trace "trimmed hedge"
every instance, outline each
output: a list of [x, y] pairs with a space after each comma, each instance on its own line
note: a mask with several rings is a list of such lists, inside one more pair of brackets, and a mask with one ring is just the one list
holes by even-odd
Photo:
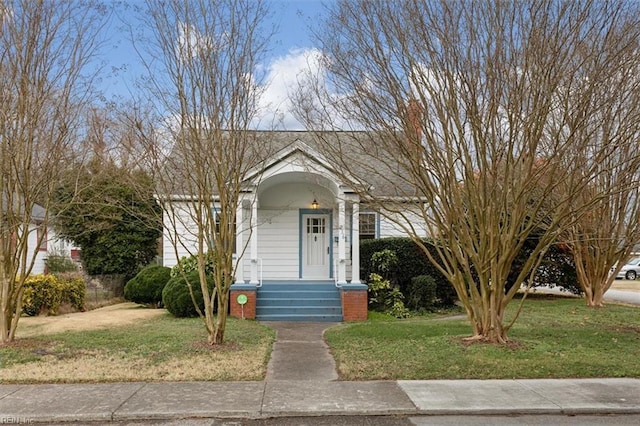
[[[431, 306], [417, 306], [412, 302], [416, 296], [416, 291], [411, 284], [412, 278], [422, 275], [427, 275], [432, 277], [436, 284], [436, 306], [452, 306], [458, 298], [454, 288], [430, 262], [422, 251], [410, 238], [402, 237], [394, 237], [362, 241], [360, 245], [361, 269], [361, 277], [369, 277], [371, 273], [376, 273], [376, 266], [372, 260], [373, 255], [384, 250], [391, 250], [397, 255], [397, 265], [388, 274], [397, 284], [405, 299], [407, 306], [413, 309], [427, 308]], [[535, 286], [541, 286], [560, 287], [574, 294], [580, 294], [581, 290], [578, 284], [574, 261], [569, 251], [557, 243], [549, 248], [537, 272]], [[507, 279], [507, 289], [511, 286], [520, 270], [536, 243], [535, 237], [531, 237], [514, 261], [511, 273]], [[437, 258], [437, 254], [433, 248], [432, 254]]]
[[[177, 317], [192, 317], [199, 316], [193, 302], [187, 283], [181, 274], [171, 278], [167, 283], [162, 292], [162, 298], [165, 308], [172, 314]], [[201, 311], [204, 311], [204, 302], [201, 288], [199, 280], [199, 274], [196, 269], [186, 275], [187, 281], [191, 284], [196, 301]], [[214, 286], [213, 279], [209, 273], [207, 280], [209, 291], [213, 291]]]
[[162, 301], [162, 293], [165, 286], [170, 278], [171, 268], [158, 265], [151, 265], [141, 270], [134, 278], [127, 282], [124, 288], [124, 298], [136, 303], [144, 304], [159, 305]]
[[[423, 275], [430, 275], [436, 284], [436, 296], [440, 306], [450, 306], [454, 304], [457, 298], [454, 288], [442, 274], [431, 264], [423, 251], [409, 238], [401, 237], [364, 240], [360, 243], [361, 277], [369, 277], [371, 273], [377, 273], [372, 259], [373, 253], [389, 250], [395, 253], [398, 261], [389, 274], [395, 280], [406, 301], [410, 299], [412, 278]], [[428, 309], [429, 306], [422, 306]]]

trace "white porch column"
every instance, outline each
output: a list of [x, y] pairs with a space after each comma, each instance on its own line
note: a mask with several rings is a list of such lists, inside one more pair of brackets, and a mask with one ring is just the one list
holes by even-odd
[[236, 211], [236, 263], [235, 274], [236, 278], [235, 283], [240, 284], [244, 284], [244, 264], [243, 235], [244, 231], [243, 214], [243, 201], [244, 200], [240, 199]]
[[352, 271], [351, 284], [360, 284], [360, 269], [359, 262], [360, 264], [359, 241], [359, 203], [355, 201], [352, 205], [352, 228], [351, 233], [352, 237], [351, 246], [352, 250], [351, 255]]
[[338, 223], [339, 227], [338, 252], [338, 270], [337, 272], [338, 284], [346, 284], [346, 241], [345, 222], [346, 224], [345, 215], [345, 202], [342, 198], [338, 202]]
[[251, 205], [251, 224], [250, 245], [251, 267], [251, 273], [250, 284], [259, 284], [258, 267], [258, 234], [257, 228], [258, 220], [257, 203], [258, 205], [257, 193]]

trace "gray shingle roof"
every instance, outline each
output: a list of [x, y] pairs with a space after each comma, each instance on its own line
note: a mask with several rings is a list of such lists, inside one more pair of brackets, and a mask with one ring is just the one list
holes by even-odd
[[[395, 159], [386, 150], [380, 149], [378, 145], [381, 135], [370, 132], [319, 132], [297, 131], [248, 131], [244, 151], [244, 155], [246, 171], [245, 176], [250, 176], [250, 171], [263, 168], [279, 158], [283, 153], [296, 145], [309, 147], [313, 154], [319, 154], [325, 164], [329, 164], [335, 174], [359, 188], [368, 188], [377, 196], [409, 197], [414, 195], [413, 187], [404, 179], [403, 174]], [[185, 164], [192, 153], [180, 154], [177, 149], [188, 149], [181, 143], [175, 147], [165, 167], [168, 174], [175, 174], [176, 170], [182, 169], [187, 178], [190, 168]], [[176, 183], [171, 189], [172, 195], [184, 196], [189, 195], [185, 185], [177, 184], [180, 180], [175, 178], [171, 180]]]

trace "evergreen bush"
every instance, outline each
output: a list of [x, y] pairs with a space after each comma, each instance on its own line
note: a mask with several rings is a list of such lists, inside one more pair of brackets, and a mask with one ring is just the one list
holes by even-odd
[[41, 274], [27, 277], [24, 284], [22, 302], [22, 312], [29, 316], [42, 315], [56, 315], [61, 305], [68, 305], [73, 309], [77, 311], [84, 310], [86, 287], [83, 278], [74, 277], [66, 278], [63, 276], [59, 278], [50, 274]]
[[162, 301], [162, 292], [170, 277], [171, 268], [158, 265], [151, 265], [141, 270], [135, 277], [128, 281], [124, 288], [124, 298], [133, 302], [142, 304], [159, 305]]
[[62, 304], [67, 303], [76, 311], [85, 311], [86, 284], [83, 278], [72, 273], [60, 274], [57, 278], [62, 284]]
[[[192, 317], [199, 316], [193, 302], [185, 277], [180, 274], [171, 278], [167, 283], [162, 292], [162, 298], [165, 308], [172, 314], [177, 317]], [[193, 270], [186, 275], [186, 278], [191, 285], [195, 299], [201, 311], [204, 311], [204, 302], [199, 278], [199, 274], [197, 270]], [[211, 293], [214, 287], [212, 275], [207, 273], [207, 283]]]
[[[456, 293], [452, 285], [428, 259], [424, 252], [408, 237], [392, 237], [379, 239], [363, 240], [360, 245], [361, 277], [368, 277], [373, 273], [380, 272], [373, 255], [378, 252], [389, 250], [395, 254], [397, 262], [387, 275], [393, 279], [404, 296], [406, 301], [410, 298], [411, 278], [425, 274], [431, 276], [436, 284], [437, 304], [443, 306], [452, 306], [457, 299]], [[431, 248], [433, 255], [437, 256], [435, 248]], [[428, 248], [433, 246], [425, 240]]]
[[[181, 273], [188, 274], [193, 271], [198, 269], [197, 259], [197, 255], [193, 254], [195, 255], [181, 257], [176, 265], [171, 269], [170, 274], [171, 277], [175, 277], [181, 275]], [[207, 253], [205, 256], [206, 265], [205, 266], [205, 274], [212, 274], [214, 270], [214, 266], [213, 257], [211, 253]]]
[[406, 304], [408, 308], [414, 311], [424, 310], [428, 310], [434, 307], [437, 302], [437, 285], [435, 280], [429, 275], [420, 275], [412, 278], [409, 290], [409, 294], [406, 299], [407, 303]]
[[78, 265], [70, 258], [66, 256], [60, 254], [50, 253], [45, 261], [48, 272], [55, 275], [63, 273], [74, 272], [78, 271]]
[[368, 299], [369, 309], [375, 311], [382, 312], [397, 318], [405, 318], [409, 316], [409, 312], [403, 303], [404, 297], [400, 291], [396, 288], [392, 287], [390, 281], [377, 274], [374, 273], [370, 275], [368, 285]]
[[26, 315], [33, 316], [41, 314], [55, 314], [57, 311], [62, 301], [63, 287], [54, 275], [43, 274], [26, 277], [23, 288], [22, 310]]

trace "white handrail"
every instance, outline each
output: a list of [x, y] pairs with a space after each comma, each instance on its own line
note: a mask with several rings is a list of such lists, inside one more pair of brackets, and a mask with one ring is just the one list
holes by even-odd
[[338, 275], [338, 263], [337, 259], [334, 258], [334, 283], [335, 287], [340, 288], [341, 286], [341, 284], [339, 284]]
[[262, 258], [258, 258], [259, 276], [259, 282], [256, 286], [257, 288], [262, 287], [263, 283], [263, 260]]

